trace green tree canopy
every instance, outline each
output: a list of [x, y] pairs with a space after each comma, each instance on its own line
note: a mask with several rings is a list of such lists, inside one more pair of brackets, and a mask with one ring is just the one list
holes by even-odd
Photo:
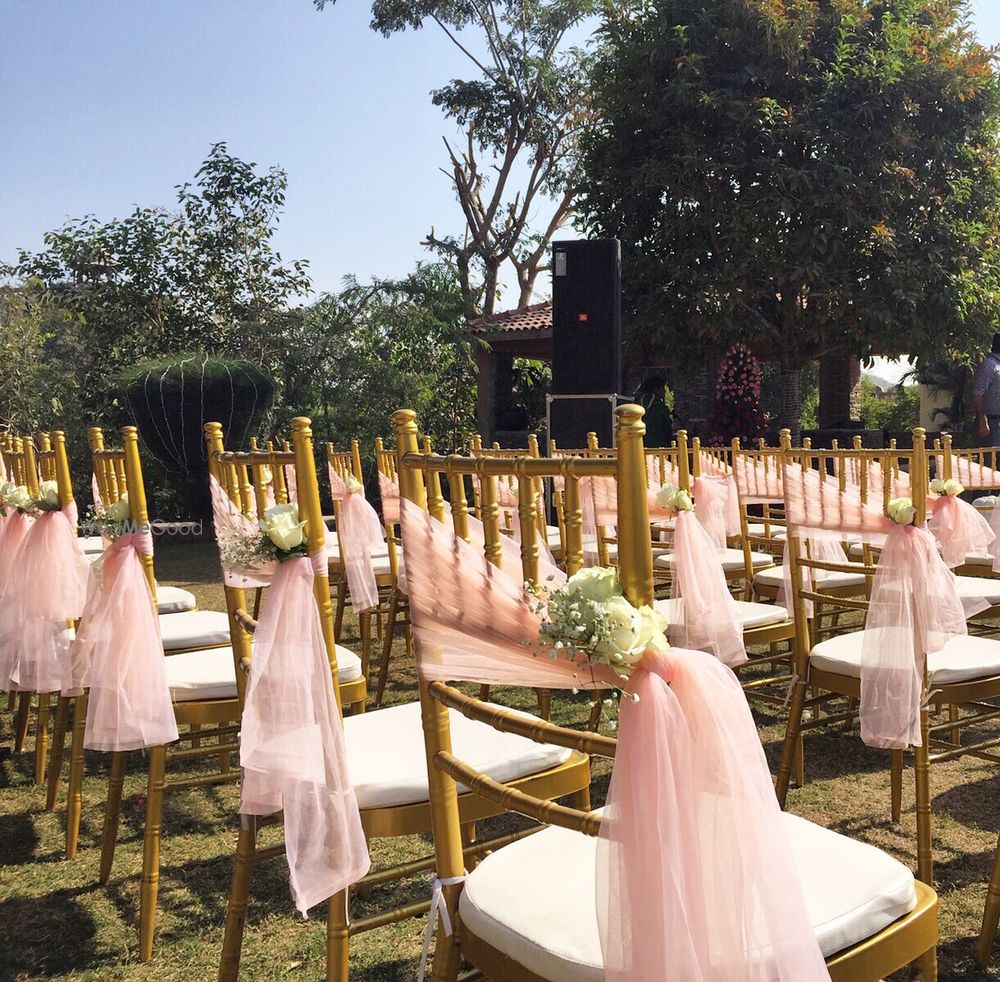
[[584, 191], [579, 206], [590, 231], [622, 239], [625, 291], [633, 308], [633, 339], [695, 358], [744, 340], [762, 357], [780, 360], [787, 393], [779, 422], [798, 428], [798, 376], [805, 362], [831, 351], [893, 355], [979, 347], [996, 318], [1000, 216], [1000, 92], [994, 54], [979, 44], [970, 30], [968, 0], [716, 0], [646, 0], [637, 6], [616, 7], [603, 26], [595, 95], [600, 122], [586, 139]]

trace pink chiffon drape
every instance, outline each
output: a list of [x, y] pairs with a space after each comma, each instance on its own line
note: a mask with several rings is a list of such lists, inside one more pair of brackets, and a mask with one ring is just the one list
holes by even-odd
[[734, 461], [734, 476], [739, 495], [744, 504], [756, 504], [783, 500], [783, 491], [779, 463], [768, 459], [766, 463], [762, 460], [738, 454]]
[[955, 496], [941, 495], [929, 502], [930, 514], [928, 527], [940, 546], [942, 556], [947, 566], [953, 568], [965, 564], [968, 554], [990, 555], [990, 548], [996, 537], [987, 520], [969, 503]]
[[372, 562], [372, 554], [382, 548], [385, 533], [380, 520], [373, 507], [366, 500], [363, 489], [351, 492], [342, 478], [328, 464], [328, 471], [333, 499], [340, 502], [338, 520], [338, 533], [343, 549], [342, 560], [354, 612], [359, 613], [373, 609], [379, 605], [379, 595], [375, 571]]
[[[730, 982], [808, 982], [829, 977], [812, 930], [759, 739], [742, 690], [732, 673], [709, 654], [673, 648], [666, 656], [649, 652], [626, 686], [639, 700], [623, 699], [619, 747], [602, 826], [597, 872], [598, 908], [606, 979], [618, 981], [672, 977]], [[599, 687], [622, 682], [607, 670], [553, 654], [539, 642], [540, 618], [525, 601], [522, 585], [421, 509], [404, 500], [401, 510], [414, 633], [419, 643], [419, 671], [424, 679], [535, 686], [544, 688]], [[561, 575], [552, 569], [542, 576], [558, 587]]]
[[674, 563], [672, 587], [673, 607], [681, 614], [669, 623], [670, 642], [682, 647], [708, 651], [725, 664], [734, 668], [748, 661], [743, 638], [742, 622], [737, 604], [729, 591], [724, 572], [714, 545], [703, 525], [696, 516], [700, 502], [694, 511], [682, 511], [677, 514], [674, 535]]
[[[951, 472], [951, 477], [959, 481], [966, 490], [1000, 489], [1000, 472], [980, 461], [976, 461], [964, 456], [960, 457], [952, 454], [950, 458]], [[935, 454], [935, 460], [938, 476], [943, 478], [945, 458], [943, 454]]]
[[726, 549], [727, 541], [726, 503], [728, 493], [723, 479], [703, 476], [695, 479], [692, 485], [691, 492], [695, 502], [695, 514], [705, 530], [709, 541], [716, 551], [721, 552]]
[[76, 507], [72, 503], [62, 510], [46, 511], [37, 516], [22, 538], [12, 562], [11, 574], [0, 589], [0, 663], [14, 689], [44, 693], [58, 692], [70, 684], [72, 676], [70, 653], [72, 638], [70, 623], [80, 617], [86, 600], [89, 566], [81, 551], [76, 532]]
[[400, 490], [398, 484], [380, 471], [378, 476], [383, 520], [387, 524], [398, 524], [400, 520]]
[[950, 639], [967, 633], [966, 613], [958, 594], [955, 580], [938, 553], [934, 539], [925, 529], [894, 524], [886, 537], [873, 582], [862, 647], [860, 716], [862, 740], [870, 746], [900, 750], [921, 744], [920, 709], [925, 654], [942, 648]]
[[255, 634], [252, 665], [241, 726], [241, 763], [244, 770], [240, 813], [247, 815], [268, 815], [282, 809], [293, 900], [301, 914], [362, 878], [371, 866], [357, 802], [347, 766], [342, 724], [336, 706], [331, 673], [313, 589], [314, 575], [326, 572], [326, 554], [311, 558], [297, 558], [278, 565]]
[[166, 660], [160, 636], [159, 623], [141, 557], [152, 553], [152, 539], [147, 532], [123, 535], [114, 540], [94, 566], [94, 580], [72, 651], [73, 673], [71, 692], [89, 689], [84, 747], [102, 751], [129, 751], [171, 743], [179, 738], [166, 674]]

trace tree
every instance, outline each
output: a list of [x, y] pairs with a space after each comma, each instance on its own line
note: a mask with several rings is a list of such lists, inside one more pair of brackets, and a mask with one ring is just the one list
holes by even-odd
[[268, 369], [283, 349], [287, 306], [308, 289], [309, 281], [301, 261], [286, 266], [272, 244], [288, 181], [278, 167], [258, 175], [255, 165], [230, 155], [224, 142], [214, 145], [192, 182], [178, 186], [178, 211], [141, 207], [125, 218], [102, 222], [90, 215], [45, 235], [46, 250], [37, 254], [21, 250], [17, 262], [2, 272], [22, 279], [40, 298], [73, 313], [80, 321], [86, 349], [81, 381], [87, 392], [104, 383], [110, 374], [140, 359], [197, 350], [211, 354], [243, 357]]
[[780, 361], [783, 397], [779, 423], [799, 432], [801, 367], [828, 352], [923, 355], [945, 346], [958, 350], [982, 346], [997, 308], [1000, 211], [1000, 91], [993, 53], [979, 44], [970, 31], [967, 0], [783, 0], [717, 0], [648, 0], [641, 7], [616, 7], [603, 24], [595, 78], [595, 109], [601, 121], [584, 141], [584, 190], [578, 205], [590, 231], [622, 239], [625, 288], [633, 313], [633, 344], [666, 346], [695, 360], [742, 339], [760, 356]]
[[[539, 272], [546, 267], [547, 244], [570, 216], [577, 190], [577, 142], [588, 113], [589, 78], [585, 53], [566, 43], [568, 31], [599, 9], [598, 0], [373, 0], [371, 27], [385, 36], [433, 23], [455, 44], [477, 71], [473, 78], [455, 80], [431, 93], [433, 102], [465, 131], [461, 147], [444, 138], [449, 163], [444, 173], [452, 180], [467, 226], [462, 236], [438, 235], [433, 228], [423, 243], [456, 269], [468, 319], [494, 311], [501, 266], [510, 261], [517, 275], [520, 307], [530, 303]], [[530, 223], [540, 195], [555, 198], [555, 210], [544, 228], [535, 232]], [[527, 164], [527, 177], [519, 181], [520, 164]], [[313, 0], [320, 10], [329, 0]]]
[[396, 408], [414, 408], [423, 433], [431, 436], [436, 448], [445, 452], [461, 449], [474, 426], [476, 394], [474, 360], [465, 327], [464, 302], [456, 275], [446, 264], [421, 265], [404, 279], [362, 283], [349, 276], [340, 292], [324, 296], [303, 314], [296, 343], [287, 348], [284, 375], [298, 381], [292, 398], [286, 393], [286, 407], [310, 406], [316, 435], [344, 447], [357, 437], [366, 456], [371, 454], [375, 436], [391, 437], [390, 415]]

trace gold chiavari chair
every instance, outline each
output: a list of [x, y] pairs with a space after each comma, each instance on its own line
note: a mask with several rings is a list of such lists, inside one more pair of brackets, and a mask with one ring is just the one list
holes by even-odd
[[[139, 959], [148, 960], [152, 955], [158, 894], [163, 803], [165, 794], [239, 781], [238, 770], [232, 767], [231, 755], [238, 751], [238, 676], [229, 639], [229, 617], [222, 612], [194, 611], [159, 616], [166, 661], [166, 675], [182, 744], [191, 743], [180, 749], [157, 746], [148, 751], [139, 930]], [[136, 427], [123, 427], [121, 448], [107, 448], [101, 428], [91, 428], [92, 457], [100, 491], [106, 505], [120, 500], [127, 494], [129, 521], [139, 528], [150, 528]], [[72, 857], [77, 847], [82, 796], [83, 747], [87, 694], [75, 699], [67, 815], [67, 854]], [[105, 885], [110, 879], [119, 827], [126, 752], [112, 752], [101, 847], [100, 882]], [[185, 766], [201, 761], [217, 761], [217, 770], [170, 780], [167, 768], [174, 763]], [[153, 601], [157, 595], [153, 555], [141, 556]]]
[[[452, 738], [451, 721], [456, 710], [481, 726], [511, 729], [537, 741], [577, 748], [595, 756], [614, 758], [618, 741], [541, 722], [527, 724], [483, 706], [450, 684], [433, 681], [423, 689], [424, 730], [432, 795], [437, 875], [448, 917], [437, 925], [433, 973], [436, 982], [453, 982], [464, 965], [486, 978], [511, 982], [536, 982], [557, 978], [603, 978], [604, 962], [597, 934], [596, 846], [602, 814], [585, 808], [558, 806], [498, 785], [464, 757]], [[866, 879], [866, 888], [849, 899], [839, 896], [838, 921], [845, 929], [835, 940], [816, 928], [834, 982], [873, 982], [908, 964], [919, 962], [924, 980], [936, 981], [937, 901], [933, 889], [914, 881], [906, 869], [879, 850], [797, 820], [789, 820], [789, 832], [807, 898], [828, 913], [825, 899]], [[521, 463], [521, 473], [553, 473], [564, 477], [571, 496], [581, 474], [605, 473], [618, 479], [620, 532], [619, 573], [628, 598], [637, 606], [653, 600], [642, 445], [641, 407], [618, 408], [618, 460], [571, 459]], [[499, 806], [550, 827], [498, 850], [469, 872], [461, 838], [460, 787], [469, 787]], [[431, 508], [423, 477], [430, 468], [446, 468], [445, 460], [429, 461], [417, 454], [411, 414], [396, 413], [403, 497], [419, 508]], [[904, 882], [911, 884], [910, 901], [892, 910], [884, 901]], [[479, 460], [484, 473], [502, 472], [502, 461]], [[580, 512], [576, 500], [569, 510], [573, 526]], [[861, 915], [880, 911], [872, 920]]]
[[[419, 703], [373, 710], [343, 719], [348, 764], [367, 837], [371, 840], [429, 833], [434, 805], [428, 795]], [[586, 755], [555, 748], [539, 750], [530, 740], [506, 734], [483, 742], [477, 729], [456, 712], [451, 720], [457, 743], [507, 786], [548, 799], [569, 795], [580, 805], [589, 802], [590, 768]], [[238, 976], [241, 944], [249, 897], [251, 872], [256, 860], [282, 853], [283, 845], [257, 850], [258, 831], [274, 821], [245, 816], [239, 834], [219, 980], [232, 980]], [[417, 902], [351, 921], [346, 893], [331, 899], [327, 923], [327, 978], [341, 982], [347, 979], [350, 938], [357, 934], [427, 913], [431, 901]], [[309, 419], [299, 418], [291, 422], [299, 503], [311, 554], [324, 549], [324, 532]], [[464, 793], [459, 800], [465, 861], [470, 865], [487, 852], [524, 833], [514, 833], [496, 840], [476, 841], [475, 824], [503, 811], [472, 793]], [[370, 873], [355, 886], [358, 892], [434, 870], [433, 855]], [[333, 641], [333, 612], [326, 578], [317, 578], [316, 598], [335, 680], [338, 676], [337, 651]], [[218, 423], [205, 426], [211, 466], [218, 475], [241, 457], [223, 452]], [[234, 609], [234, 645], [242, 650], [244, 659], [252, 663], [252, 622], [240, 608]], [[335, 685], [338, 703], [343, 700], [344, 687]], [[517, 718], [534, 722], [535, 717], [517, 713]], [[240, 597], [233, 591], [230, 602], [237, 603]]]
[[[988, 736], [963, 744], [963, 737], [997, 716], [996, 708], [987, 701], [1000, 696], [1000, 640], [969, 635], [953, 638], [941, 652], [923, 652], [924, 680], [920, 719], [922, 745], [913, 749], [916, 802], [918, 875], [923, 882], [932, 883], [933, 869], [930, 778], [929, 765], [970, 756], [1000, 762], [1000, 737]], [[855, 704], [860, 695], [861, 652], [864, 635], [862, 625], [836, 624], [838, 614], [863, 614], [868, 606], [866, 598], [835, 597], [825, 592], [823, 580], [816, 578], [811, 589], [806, 589], [803, 570], [843, 570], [851, 567], [806, 559], [794, 529], [789, 540], [798, 639], [796, 681], [791, 694], [788, 727], [776, 784], [779, 801], [785, 802], [791, 755], [800, 734], [819, 726], [850, 721], [855, 715]], [[914, 429], [913, 450], [907, 452], [916, 525], [925, 519], [929, 475], [923, 428]], [[901, 812], [903, 751], [890, 751], [892, 819], [897, 822]], [[848, 700], [847, 707], [819, 716], [818, 709], [839, 698]], [[936, 708], [948, 707], [948, 718], [941, 722], [932, 721], [930, 703]], [[811, 620], [806, 616], [805, 603], [817, 605]], [[874, 576], [874, 565], [865, 562], [866, 577]], [[807, 685], [819, 694], [806, 699]], [[811, 709], [813, 718], [803, 721], [803, 711]]]

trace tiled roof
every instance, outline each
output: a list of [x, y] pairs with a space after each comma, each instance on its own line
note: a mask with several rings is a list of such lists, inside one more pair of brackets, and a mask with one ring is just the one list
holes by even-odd
[[478, 318], [469, 322], [467, 329], [470, 333], [484, 333], [552, 330], [552, 305], [551, 300], [537, 304]]

